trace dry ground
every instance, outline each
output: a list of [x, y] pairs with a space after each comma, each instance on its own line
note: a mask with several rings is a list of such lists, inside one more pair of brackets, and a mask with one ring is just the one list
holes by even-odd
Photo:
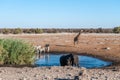
[[0, 38], [9, 38], [22, 39], [27, 41], [34, 45], [40, 45], [44, 46], [46, 44], [50, 44], [50, 51], [53, 52], [65, 52], [84, 55], [89, 55], [95, 57], [101, 58], [109, 61], [112, 61], [120, 63], [120, 34], [97, 34], [93, 33], [85, 34], [81, 34], [79, 38], [79, 43], [76, 45], [73, 44], [73, 41], [74, 37], [78, 34], [76, 33], [53, 33], [49, 34], [45, 33], [43, 34], [19, 34], [13, 35], [15, 34], [11, 34], [3, 35], [5, 34], [0, 34]]
[[14, 67], [0, 67], [0, 80], [120, 80], [120, 68], [112, 69], [114, 68], [104, 69], [89, 69], [81, 68], [66, 66], [67, 67], [62, 67], [58, 66], [60, 67], [52, 66], [54, 67], [33, 67], [35, 68], [27, 67], [16, 68]]

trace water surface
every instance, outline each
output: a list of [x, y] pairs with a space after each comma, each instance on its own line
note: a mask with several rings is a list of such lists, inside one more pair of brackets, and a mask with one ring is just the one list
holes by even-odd
[[[93, 68], [98, 68], [107, 66], [111, 64], [111, 62], [104, 61], [96, 58], [86, 56], [82, 56], [78, 55], [79, 57], [79, 63], [80, 67]], [[40, 66], [60, 66], [59, 58], [60, 60], [60, 57], [64, 54], [50, 54], [49, 56], [45, 56], [41, 58], [36, 60], [35, 65]]]

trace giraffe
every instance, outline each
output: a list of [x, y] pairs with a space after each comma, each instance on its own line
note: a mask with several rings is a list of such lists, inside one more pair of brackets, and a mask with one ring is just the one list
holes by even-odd
[[77, 42], [78, 45], [78, 43], [79, 39], [78, 41], [80, 34], [81, 36], [82, 29], [74, 38], [74, 46]]

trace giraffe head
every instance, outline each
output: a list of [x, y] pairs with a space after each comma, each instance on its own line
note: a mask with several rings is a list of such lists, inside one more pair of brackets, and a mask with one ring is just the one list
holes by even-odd
[[84, 31], [82, 30], [80, 30], [79, 33], [79, 35]]

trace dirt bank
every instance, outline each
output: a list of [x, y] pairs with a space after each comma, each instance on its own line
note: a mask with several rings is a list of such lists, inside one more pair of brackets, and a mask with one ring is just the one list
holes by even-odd
[[0, 34], [0, 38], [8, 38], [23, 39], [27, 41], [28, 41], [34, 45], [40, 45], [44, 46], [46, 44], [50, 44], [50, 51], [53, 52], [63, 52], [61, 53], [65, 52], [83, 55], [87, 55], [100, 58], [105, 60], [112, 61], [118, 63], [120, 63], [120, 34], [94, 34], [96, 33], [88, 34], [81, 34], [79, 38], [79, 43], [76, 45], [73, 44], [73, 41], [74, 37], [78, 34], [76, 33], [58, 33], [52, 34], [54, 33], [49, 34], [45, 33], [47, 34], [43, 33], [45, 34], [17, 34], [19, 35], [8, 34], [6, 35]]

